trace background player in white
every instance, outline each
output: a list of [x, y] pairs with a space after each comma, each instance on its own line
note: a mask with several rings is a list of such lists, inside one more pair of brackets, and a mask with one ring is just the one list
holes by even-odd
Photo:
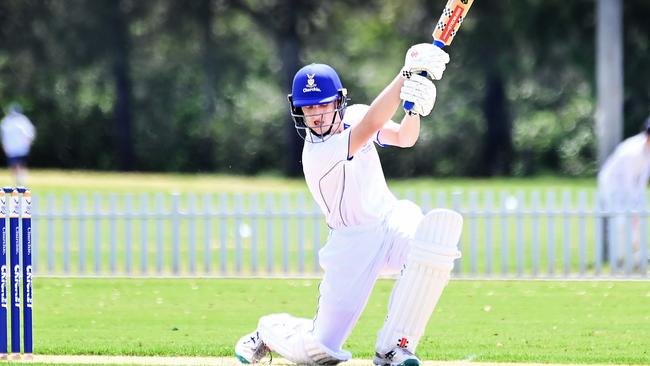
[[[318, 364], [334, 364], [350, 359], [351, 353], [341, 349], [366, 304], [379, 274], [396, 273], [404, 269], [392, 292], [387, 319], [377, 338], [375, 364], [419, 366], [415, 351], [437, 301], [448, 281], [454, 260], [460, 256], [457, 246], [462, 226], [462, 216], [451, 210], [434, 210], [425, 216], [413, 202], [397, 200], [387, 187], [375, 145], [409, 147], [414, 145], [420, 134], [420, 116], [429, 115], [435, 102], [436, 90], [431, 79], [415, 74], [423, 70], [434, 79], [440, 79], [450, 58], [445, 52], [430, 44], [412, 46], [406, 54], [404, 68], [376, 98], [371, 105], [353, 105], [347, 108], [347, 93], [335, 71], [329, 65], [313, 64], [304, 67], [295, 75], [289, 101], [296, 128], [305, 141], [302, 156], [303, 169], [308, 187], [321, 209], [331, 230], [327, 243], [319, 253], [320, 264], [324, 271], [317, 312], [314, 319], [300, 319], [287, 314], [274, 314], [260, 318], [256, 331], [241, 338], [235, 348], [236, 355], [243, 363], [256, 363], [271, 350], [295, 363]], [[391, 120], [403, 100], [414, 102], [414, 106], [398, 124]]]
[[15, 178], [16, 186], [22, 186], [26, 184], [27, 164], [30, 148], [35, 137], [35, 128], [29, 119], [23, 114], [20, 105], [13, 103], [7, 109], [7, 113], [0, 123], [0, 127], [2, 135], [2, 143], [8, 164]]
[[[650, 116], [645, 122], [642, 132], [621, 142], [603, 165], [598, 175], [598, 191], [601, 208], [610, 212], [619, 212], [623, 214], [615, 214], [603, 220], [603, 241], [604, 257], [609, 258], [614, 265], [618, 266], [623, 263], [625, 256], [625, 241], [628, 236], [626, 232], [625, 212], [641, 209], [646, 202], [648, 180], [650, 176]], [[640, 259], [640, 221], [639, 217], [632, 217], [630, 238], [632, 242], [632, 251], [634, 263], [638, 266]]]

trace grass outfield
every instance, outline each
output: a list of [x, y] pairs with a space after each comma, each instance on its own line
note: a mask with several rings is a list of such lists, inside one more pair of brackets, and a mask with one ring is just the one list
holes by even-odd
[[[210, 174], [141, 173], [128, 173], [58, 170], [41, 170], [33, 169], [29, 171], [28, 186], [40, 194], [52, 193], [109, 192], [123, 193], [162, 192], [283, 192], [308, 191], [302, 177], [293, 179], [273, 176], [259, 176], [253, 177]], [[429, 178], [407, 179], [387, 179], [390, 187], [396, 190], [448, 189], [479, 190], [514, 190], [521, 189], [526, 191], [536, 189], [594, 189], [596, 185], [595, 178], [567, 178], [551, 176], [528, 178], [497, 178], [485, 179], [451, 178], [437, 179]], [[13, 185], [13, 179], [5, 169], [0, 171], [0, 181], [5, 185]]]
[[[38, 354], [158, 355], [169, 356], [231, 356], [235, 342], [241, 335], [254, 329], [257, 319], [262, 315], [277, 312], [288, 312], [294, 315], [312, 317], [316, 307], [318, 281], [306, 279], [291, 280], [179, 279], [105, 279], [37, 278], [35, 284], [35, 349]], [[648, 282], [584, 281], [452, 281], [441, 299], [418, 350], [422, 359], [521, 362], [613, 364], [650, 364], [650, 289]], [[345, 346], [358, 358], [371, 358], [376, 333], [382, 323], [392, 282], [383, 279], [378, 284], [364, 313]]]

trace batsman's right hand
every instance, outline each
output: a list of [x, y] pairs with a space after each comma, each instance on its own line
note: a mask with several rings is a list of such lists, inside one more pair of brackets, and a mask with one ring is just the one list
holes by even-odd
[[408, 101], [413, 103], [413, 107], [407, 111], [409, 114], [414, 113], [424, 116], [430, 114], [435, 102], [437, 94], [434, 82], [426, 77], [414, 74], [405, 80], [400, 92], [400, 98], [404, 101]]
[[427, 76], [435, 80], [441, 79], [446, 66], [450, 59], [448, 54], [440, 48], [430, 43], [423, 43], [412, 46], [406, 53], [404, 66], [402, 69], [402, 75], [408, 78], [410, 75], [422, 72], [426, 72]]

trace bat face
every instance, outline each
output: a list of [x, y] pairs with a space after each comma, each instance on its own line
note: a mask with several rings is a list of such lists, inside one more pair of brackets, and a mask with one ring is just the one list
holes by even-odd
[[474, 0], [448, 0], [448, 1], [436, 26], [432, 35], [435, 40], [440, 42], [447, 46], [451, 43]]

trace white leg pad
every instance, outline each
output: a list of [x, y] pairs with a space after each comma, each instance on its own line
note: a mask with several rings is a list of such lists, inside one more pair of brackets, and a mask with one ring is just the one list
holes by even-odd
[[349, 352], [341, 350], [337, 351], [332, 350], [322, 344], [315, 339], [311, 331], [313, 326], [313, 321], [309, 319], [294, 317], [285, 313], [280, 314], [272, 314], [267, 316], [261, 317], [258, 323], [258, 330], [261, 340], [273, 351], [279, 354], [286, 359], [297, 364], [335, 365], [341, 362], [349, 360], [352, 356]]
[[389, 312], [383, 327], [378, 336], [376, 347], [377, 351], [382, 354], [391, 350], [396, 347], [406, 348], [414, 353], [431, 315], [449, 279], [455, 260], [461, 256], [457, 246], [461, 236], [463, 221], [462, 216], [455, 211], [444, 209], [437, 209], [429, 212], [421, 221], [416, 231], [402, 275], [393, 288], [389, 305]]

